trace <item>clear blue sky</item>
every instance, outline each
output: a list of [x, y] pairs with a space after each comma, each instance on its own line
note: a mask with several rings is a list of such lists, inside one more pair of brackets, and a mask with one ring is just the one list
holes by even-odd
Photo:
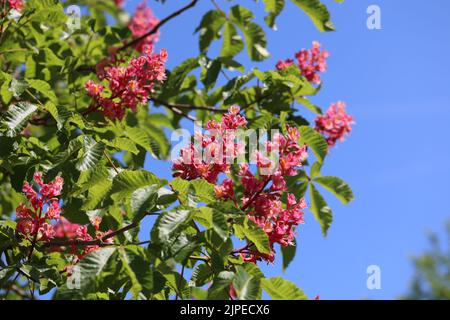
[[[322, 172], [343, 177], [354, 189], [356, 200], [346, 207], [328, 197], [329, 203], [334, 210], [334, 222], [326, 239], [321, 236], [320, 228], [310, 213], [306, 213], [306, 224], [299, 228], [297, 256], [285, 274], [286, 278], [295, 282], [311, 297], [320, 294], [323, 299], [394, 298], [405, 292], [412, 272], [409, 257], [422, 251], [427, 247], [425, 231], [429, 229], [442, 230], [443, 224], [450, 212], [448, 183], [450, 179], [450, 153], [448, 128], [450, 121], [450, 92], [449, 88], [450, 62], [447, 56], [450, 49], [448, 15], [450, 4], [448, 0], [421, 1], [407, 0], [349, 0], [340, 5], [330, 0], [323, 0], [329, 7], [338, 32], [319, 33], [307, 17], [290, 3], [278, 19], [278, 31], [267, 31], [271, 58], [264, 62], [255, 64], [244, 59], [247, 70], [256, 65], [263, 70], [272, 69], [277, 59], [289, 57], [301, 48], [310, 47], [312, 40], [318, 40], [330, 51], [329, 70], [323, 77], [324, 83], [322, 91], [313, 101], [324, 108], [334, 101], [345, 100], [349, 111], [355, 117], [357, 124], [348, 140], [334, 148]], [[169, 53], [169, 69], [186, 58], [198, 55], [197, 36], [193, 32], [203, 13], [213, 7], [210, 1], [202, 0], [197, 7], [163, 27], [157, 48], [165, 47]], [[382, 274], [382, 290], [367, 290], [366, 285], [366, 267], [372, 264], [380, 265]], [[366, 8], [372, 4], [380, 5], [382, 15], [382, 30], [368, 30], [366, 26]], [[169, 1], [164, 5], [148, 1], [160, 19], [188, 1]], [[147, 160], [146, 169], [170, 178], [169, 164], [159, 161]], [[269, 276], [282, 274], [279, 257], [277, 265], [262, 268]], [[261, 4], [247, 1], [232, 1], [255, 8], [260, 19], [264, 15]], [[128, 0], [126, 9], [133, 10], [139, 1]], [[149, 221], [141, 237], [148, 237]], [[217, 0], [225, 9], [228, 2]]]

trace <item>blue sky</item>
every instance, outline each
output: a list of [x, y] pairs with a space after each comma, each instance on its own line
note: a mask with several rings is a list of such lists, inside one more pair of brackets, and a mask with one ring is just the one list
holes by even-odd
[[[272, 69], [278, 59], [290, 57], [301, 48], [310, 47], [312, 41], [317, 40], [330, 51], [329, 70], [323, 77], [323, 88], [319, 95], [313, 98], [313, 102], [325, 108], [333, 101], [346, 100], [348, 110], [355, 118], [356, 124], [350, 138], [333, 149], [323, 168], [323, 173], [343, 177], [352, 187], [357, 199], [348, 206], [343, 206], [330, 195], [327, 199], [334, 211], [334, 221], [327, 238], [322, 237], [319, 226], [310, 213], [306, 213], [306, 224], [299, 229], [297, 254], [284, 276], [293, 281], [312, 297], [319, 293], [323, 299], [393, 299], [406, 291], [412, 270], [409, 258], [427, 248], [425, 231], [430, 229], [442, 231], [444, 221], [449, 217], [450, 206], [445, 199], [449, 196], [450, 164], [450, 151], [447, 128], [450, 120], [450, 92], [449, 87], [450, 63], [445, 54], [450, 51], [448, 16], [450, 2], [443, 0], [426, 1], [398, 0], [348, 0], [342, 5], [329, 0], [324, 0], [331, 12], [337, 31], [329, 33], [320, 33], [299, 9], [289, 4], [278, 20], [278, 31], [267, 30], [271, 58], [261, 63], [252, 63], [242, 55], [247, 70], [255, 66], [263, 70]], [[211, 1], [201, 1], [195, 8], [162, 27], [158, 48], [166, 48], [169, 53], [168, 68], [173, 67], [183, 60], [198, 54], [198, 35], [192, 35], [204, 12], [212, 8]], [[374, 3], [381, 8], [382, 30], [368, 30], [366, 26], [366, 8]], [[373, 264], [381, 267], [381, 290], [368, 290], [366, 286], [366, 268]], [[164, 5], [149, 1], [156, 14], [160, 19], [189, 1], [169, 1]], [[148, 159], [146, 169], [170, 179], [170, 163]], [[248, 1], [232, 1], [255, 9], [259, 20], [264, 16], [263, 5]], [[280, 256], [276, 265], [263, 268], [268, 276], [282, 274]], [[131, 11], [140, 2], [128, 0], [126, 8]], [[142, 237], [147, 237], [151, 221], [147, 221]], [[216, 1], [226, 9], [228, 1]]]

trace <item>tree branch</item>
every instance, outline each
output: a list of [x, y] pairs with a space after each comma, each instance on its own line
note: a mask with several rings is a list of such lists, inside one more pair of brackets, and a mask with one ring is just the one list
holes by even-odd
[[145, 34], [127, 43], [120, 47], [119, 47], [117, 51], [122, 51], [130, 47], [135, 45], [147, 37], [151, 35], [156, 33], [163, 25], [172, 19], [183, 13], [185, 11], [195, 6], [196, 4], [199, 0], [192, 0], [189, 4], [179, 9], [163, 19], [151, 30]]
[[95, 245], [102, 246], [106, 245], [104, 242], [109, 239], [115, 236], [123, 233], [138, 226], [139, 224], [138, 222], [134, 222], [126, 226], [108, 234], [98, 239], [86, 241], [82, 240], [55, 241], [48, 242], [42, 245], [45, 247], [62, 246], [86, 246]]

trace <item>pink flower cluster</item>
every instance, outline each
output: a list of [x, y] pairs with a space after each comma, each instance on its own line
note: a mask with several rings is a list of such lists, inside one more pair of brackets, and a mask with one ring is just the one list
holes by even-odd
[[[155, 27], [160, 21], [154, 16], [152, 11], [147, 5], [145, 1], [139, 4], [134, 15], [129, 24], [129, 28], [132, 33], [133, 38], [136, 39], [144, 35]], [[158, 41], [159, 31], [153, 34], [146, 37], [142, 40], [137, 43], [134, 47], [138, 52], [144, 52], [148, 47], [153, 46], [154, 43]]]
[[[235, 130], [239, 127], [245, 127], [247, 122], [245, 118], [239, 114], [239, 107], [232, 106], [228, 113], [223, 115], [221, 122], [214, 121], [210, 121], [205, 125], [210, 134], [204, 134], [196, 133], [195, 137], [196, 142], [181, 150], [180, 157], [173, 162], [173, 175], [184, 179], [191, 180], [198, 178], [202, 178], [211, 183], [216, 183], [219, 173], [227, 173], [230, 167], [230, 163], [235, 159], [240, 151], [240, 146], [235, 141]], [[202, 157], [202, 151], [205, 156]]]
[[163, 49], [158, 53], [153, 53], [152, 47], [148, 47], [143, 55], [132, 59], [128, 66], [114, 66], [108, 67], [100, 74], [98, 74], [99, 78], [108, 82], [108, 90], [102, 85], [90, 80], [86, 82], [85, 87], [89, 95], [96, 99], [96, 103], [101, 107], [105, 115], [111, 119], [123, 119], [125, 112], [128, 108], [134, 111], [139, 103], [144, 104], [147, 102], [156, 82], [162, 82], [165, 78], [165, 63], [167, 59], [167, 52]]
[[[243, 188], [243, 192], [239, 202], [236, 196], [236, 183], [227, 177], [218, 185], [218, 177], [220, 173], [230, 174], [230, 163], [244, 150], [235, 140], [235, 130], [246, 125], [246, 118], [239, 115], [239, 107], [232, 107], [227, 114], [223, 115], [221, 122], [211, 121], [207, 123], [208, 134], [196, 134], [197, 145], [193, 143], [181, 150], [181, 156], [173, 162], [173, 175], [189, 180], [201, 178], [215, 185], [216, 196], [220, 199], [231, 199], [237, 207], [246, 212], [250, 220], [254, 222], [265, 231], [269, 238], [271, 250], [271, 254], [263, 254], [257, 251], [252, 243], [234, 252], [239, 254], [247, 261], [255, 262], [259, 260], [274, 261], [275, 255], [274, 244], [277, 243], [283, 246], [288, 246], [293, 244], [296, 226], [303, 222], [303, 209], [307, 207], [304, 199], [297, 200], [293, 194], [287, 194], [285, 177], [296, 175], [298, 169], [307, 158], [307, 147], [298, 145], [299, 133], [296, 128], [287, 128], [287, 135], [279, 134], [274, 135], [273, 139], [266, 142], [264, 153], [256, 150], [254, 156], [259, 173], [257, 176], [253, 174], [248, 163], [240, 163], [237, 176]], [[199, 161], [194, 157], [200, 153], [202, 148], [208, 153], [216, 154], [220, 152], [227, 156], [217, 163], [213, 157], [209, 160], [204, 157]], [[274, 152], [278, 153], [277, 164], [268, 155]], [[288, 199], [285, 205], [282, 200], [285, 194]], [[212, 134], [212, 130], [216, 130], [217, 135]], [[270, 166], [271, 170], [267, 170]]]
[[[320, 84], [321, 80], [319, 72], [325, 72], [327, 68], [326, 58], [327, 59], [329, 55], [327, 50], [321, 50], [321, 44], [315, 40], [311, 49], [303, 49], [296, 53], [295, 57], [297, 60], [297, 64], [303, 76], [309, 81], [315, 84]], [[283, 70], [293, 64], [294, 64], [294, 60], [290, 59], [285, 60], [279, 60], [275, 67], [279, 70]]]
[[[81, 225], [69, 222], [68, 220], [61, 216], [61, 210], [58, 197], [61, 193], [63, 183], [63, 179], [57, 175], [54, 181], [47, 184], [43, 182], [42, 173], [36, 172], [33, 178], [37, 191], [34, 186], [27, 182], [24, 185], [22, 189], [31, 205], [31, 209], [22, 203], [16, 208], [16, 213], [17, 223], [16, 230], [27, 239], [33, 242], [48, 242], [53, 239], [64, 240], [75, 240], [88, 241], [103, 237], [111, 231], [102, 232], [98, 229], [101, 222], [101, 217], [96, 217], [92, 222], [95, 232], [95, 238], [90, 235], [86, 225]], [[76, 255], [77, 259], [81, 259], [88, 253], [97, 250], [98, 246], [85, 246], [80, 249], [76, 246], [70, 247], [70, 253]], [[52, 247], [52, 251], [63, 251], [65, 248], [57, 247]], [[107, 240], [112, 241], [112, 239]]]
[[[303, 210], [307, 207], [304, 198], [297, 200], [293, 194], [287, 193], [285, 177], [296, 175], [298, 169], [307, 158], [306, 145], [301, 146], [298, 144], [299, 134], [297, 128], [288, 128], [287, 136], [279, 134], [275, 136], [273, 140], [266, 143], [267, 153], [276, 147], [279, 151], [279, 162], [276, 170], [270, 174], [262, 174], [264, 168], [273, 163], [267, 158], [257, 156], [257, 166], [260, 172], [257, 178], [249, 169], [249, 164], [241, 164], [238, 175], [244, 189], [241, 209], [245, 209], [248, 217], [265, 231], [268, 236], [271, 248], [271, 254], [262, 254], [251, 246], [244, 247], [240, 252], [244, 260], [254, 262], [262, 259], [272, 263], [275, 258], [274, 244], [277, 243], [285, 247], [294, 244], [295, 232], [295, 227], [303, 222]], [[230, 183], [226, 179], [220, 188], [225, 190]], [[287, 200], [285, 206], [282, 200], [285, 193]], [[229, 197], [230, 192], [224, 196]]]
[[23, 8], [23, 0], [8, 0], [9, 5], [10, 9], [15, 9], [13, 10], [21, 11]]
[[350, 133], [352, 129], [351, 126], [354, 122], [352, 116], [347, 114], [345, 108], [345, 102], [340, 101], [331, 105], [324, 115], [319, 115], [315, 120], [316, 126], [316, 130], [322, 134], [325, 138], [327, 142], [329, 147], [333, 147], [338, 140], [343, 141], [345, 136]]

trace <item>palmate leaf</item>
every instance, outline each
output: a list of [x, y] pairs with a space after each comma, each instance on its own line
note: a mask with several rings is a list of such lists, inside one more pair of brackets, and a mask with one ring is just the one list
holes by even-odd
[[310, 197], [311, 205], [310, 209], [317, 221], [320, 223], [323, 235], [326, 236], [329, 228], [333, 220], [332, 212], [331, 208], [327, 205], [326, 201], [313, 184], [310, 184]]
[[264, 254], [268, 254], [271, 252], [270, 247], [270, 243], [267, 234], [257, 225], [252, 221], [246, 218], [241, 226], [240, 224], [234, 224], [235, 231], [237, 234], [245, 236], [248, 240], [254, 244], [259, 252]]
[[221, 57], [234, 57], [244, 49], [244, 43], [241, 36], [238, 33], [235, 26], [231, 22], [226, 22], [224, 26], [223, 39], [221, 50]]
[[83, 299], [95, 286], [96, 279], [101, 273], [103, 271], [112, 255], [116, 252], [116, 248], [102, 248], [90, 253], [75, 266], [72, 275], [67, 279], [67, 283], [59, 288], [56, 293], [55, 299]]
[[304, 292], [300, 289], [293, 283], [280, 277], [273, 277], [271, 278], [267, 278], [261, 279], [261, 285], [264, 290], [268, 293], [273, 300], [306, 300], [308, 299]]
[[294, 4], [301, 8], [310, 18], [318, 29], [323, 32], [324, 31], [334, 31], [335, 27], [331, 21], [330, 15], [326, 6], [319, 0], [291, 0]]
[[225, 217], [225, 213], [213, 208], [206, 207], [202, 207], [194, 214], [194, 219], [203, 225], [206, 229], [212, 229], [221, 237], [224, 242], [229, 234], [229, 230], [227, 222]]
[[240, 267], [234, 277], [233, 281], [233, 285], [236, 292], [237, 299], [242, 300], [256, 300], [260, 299], [261, 295], [261, 290], [260, 279], [251, 275], [245, 271], [242, 267]]
[[216, 39], [220, 37], [219, 33], [226, 20], [222, 13], [216, 10], [209, 10], [203, 17], [201, 21], [199, 26], [197, 27], [196, 32], [199, 32], [200, 38], [199, 43], [199, 47], [201, 52], [206, 52], [212, 42]]
[[11, 105], [5, 117], [5, 122], [8, 128], [6, 135], [9, 137], [13, 137], [19, 135], [28, 122], [29, 119], [31, 118], [38, 108], [36, 105], [31, 103], [22, 101], [17, 103], [18, 104]]
[[264, 30], [257, 24], [252, 21], [254, 17], [252, 12], [242, 6], [236, 5], [231, 8], [230, 12], [229, 19], [237, 25], [244, 35], [247, 47], [247, 51], [250, 58], [255, 61], [261, 61], [269, 57], [270, 55], [266, 48], [267, 44], [266, 36]]
[[105, 151], [105, 145], [103, 142], [99, 142], [95, 141], [92, 137], [86, 136], [84, 138], [84, 142], [81, 153], [82, 154], [76, 164], [76, 168], [81, 171], [84, 171], [89, 169], [95, 167], [103, 156], [103, 152]]
[[286, 246], [281, 246], [281, 252], [283, 260], [282, 263], [282, 268], [284, 272], [288, 267], [295, 257], [297, 247], [294, 239], [294, 243], [295, 244], [284, 247]]
[[212, 284], [208, 290], [208, 300], [225, 300], [229, 299], [229, 288], [233, 280], [235, 275], [233, 272], [227, 271], [221, 271], [214, 280]]
[[321, 176], [323, 177], [318, 177], [313, 180], [319, 184], [327, 190], [334, 194], [343, 204], [347, 204], [353, 200], [354, 198], [353, 192], [348, 184], [340, 178], [332, 176]]
[[133, 216], [133, 222], [139, 221], [148, 213], [155, 208], [156, 204], [157, 204], [158, 194], [159, 185], [153, 185], [141, 188], [133, 192], [130, 203]]
[[57, 98], [50, 85], [46, 82], [42, 80], [36, 79], [28, 79], [26, 80], [29, 86], [37, 91], [42, 94], [49, 99], [54, 103], [56, 103], [57, 99]]
[[112, 187], [111, 192], [113, 200], [117, 201], [131, 195], [135, 191], [140, 188], [157, 184], [158, 186], [160, 183], [159, 179], [152, 173], [148, 171], [141, 170], [135, 171], [125, 170], [121, 172], [114, 178]]
[[284, 8], [285, 4], [285, 0], [263, 0], [263, 2], [265, 6], [265, 10], [268, 14], [264, 19], [267, 25], [272, 28], [276, 30], [275, 21], [276, 17], [281, 13]]
[[326, 156], [328, 152], [328, 146], [325, 140], [322, 135], [312, 128], [307, 126], [300, 126], [299, 129], [300, 136], [300, 140], [308, 145], [312, 150], [316, 156], [319, 162], [323, 162], [323, 161]]
[[178, 208], [160, 214], [153, 227], [151, 234], [152, 241], [156, 243], [163, 243], [168, 241], [174, 233], [180, 230], [186, 223], [192, 219], [192, 213], [191, 208], [178, 207]]

